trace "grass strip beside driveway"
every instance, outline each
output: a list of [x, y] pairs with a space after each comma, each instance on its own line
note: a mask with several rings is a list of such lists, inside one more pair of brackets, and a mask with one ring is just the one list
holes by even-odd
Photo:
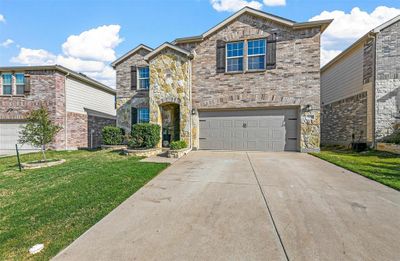
[[400, 191], [400, 155], [377, 151], [368, 151], [359, 153], [347, 150], [323, 150], [319, 153], [310, 153], [317, 157], [349, 170], [393, 188]]
[[[164, 163], [151, 163], [139, 162], [138, 158], [122, 156], [117, 153], [104, 151], [75, 151], [65, 152], [48, 152], [48, 158], [62, 158], [68, 161], [58, 166], [20, 172], [18, 170], [15, 157], [0, 158], [0, 260], [16, 260], [24, 259], [47, 260], [56, 254], [135, 192], [169, 165]], [[45, 247], [40, 253], [33, 256], [28, 254], [28, 249], [38, 243], [44, 243]], [[40, 159], [40, 153], [21, 155], [23, 162], [31, 161]]]

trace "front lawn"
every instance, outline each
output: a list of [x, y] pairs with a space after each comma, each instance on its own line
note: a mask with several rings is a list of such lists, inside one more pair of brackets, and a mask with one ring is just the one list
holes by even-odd
[[[47, 260], [55, 255], [131, 195], [144, 185], [161, 171], [166, 168], [168, 164], [139, 162], [138, 158], [122, 156], [115, 152], [97, 151], [93, 152], [85, 151], [66, 152], [48, 152], [48, 158], [62, 158], [68, 160], [63, 165], [33, 170], [18, 171], [15, 157], [0, 158], [0, 260], [31, 259]], [[45, 247], [40, 253], [32, 256], [28, 253], [28, 249], [38, 243], [44, 243]], [[40, 159], [40, 154], [35, 153], [21, 156], [23, 162], [36, 160]]]
[[370, 151], [359, 153], [346, 150], [323, 150], [319, 153], [311, 153], [315, 156], [342, 167], [376, 181], [400, 191], [400, 155], [377, 151]]

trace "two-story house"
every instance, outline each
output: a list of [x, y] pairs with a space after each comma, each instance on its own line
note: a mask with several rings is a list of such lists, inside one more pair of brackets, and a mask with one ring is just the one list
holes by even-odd
[[117, 75], [117, 125], [124, 128], [129, 132], [131, 125], [140, 122], [152, 122], [162, 126], [162, 145], [166, 146], [173, 140], [185, 140], [193, 149], [238, 150], [283, 151], [318, 151], [320, 146], [320, 37], [332, 20], [306, 22], [300, 23], [250, 8], [245, 7], [228, 18], [199, 36], [175, 39], [171, 44], [167, 42], [154, 49], [142, 44], [127, 53], [112, 63]]
[[366, 143], [373, 147], [382, 139], [393, 134], [396, 130], [400, 130], [400, 15], [371, 30], [332, 60], [321, 69], [321, 100], [323, 113], [321, 138], [323, 144], [332, 145], [348, 145], [353, 141]]
[[[15, 152], [15, 144], [18, 144], [20, 130], [26, 123], [26, 116], [33, 110], [43, 106], [48, 110], [50, 119], [63, 128], [57, 135], [49, 148], [59, 150], [95, 147], [101, 145], [101, 129], [106, 125], [115, 125], [116, 112], [115, 105], [115, 90], [84, 75], [58, 65], [50, 66], [4, 67], [0, 67], [0, 154], [10, 154]], [[33, 148], [26, 144], [21, 147], [23, 151], [29, 151]]]

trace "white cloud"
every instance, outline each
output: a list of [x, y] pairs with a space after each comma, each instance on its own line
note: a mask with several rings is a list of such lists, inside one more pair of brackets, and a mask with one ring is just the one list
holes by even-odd
[[257, 1], [235, 0], [210, 0], [210, 2], [213, 8], [219, 12], [227, 11], [230, 12], [234, 12], [239, 10], [246, 6], [256, 9], [261, 9], [262, 5], [263, 4]]
[[55, 55], [43, 49], [37, 49], [21, 48], [19, 53], [16, 57], [12, 57], [10, 61], [13, 63], [28, 65], [43, 65], [54, 64], [56, 59]]
[[6, 21], [4, 15], [0, 14], [0, 22], [6, 23], [4, 22]]
[[264, 0], [263, 3], [267, 6], [285, 6], [286, 4], [286, 0]]
[[[371, 13], [364, 11], [357, 7], [354, 7], [348, 14], [340, 10], [328, 11], [324, 11], [318, 15], [311, 18], [310, 21], [328, 19], [335, 19], [323, 34], [322, 37], [321, 65], [322, 63], [322, 59], [329, 59], [329, 57], [333, 58], [332, 55], [338, 51], [342, 51], [352, 43], [374, 28], [400, 14], [400, 9], [385, 7], [387, 6], [380, 6], [375, 8]], [[322, 51], [326, 53], [323, 56]]]
[[66, 42], [62, 46], [63, 53], [68, 56], [85, 59], [90, 59], [100, 61], [112, 61], [116, 59], [114, 48], [124, 40], [119, 36], [120, 26], [118, 25], [105, 25], [96, 28], [85, 31], [78, 35], [72, 35], [68, 37]]
[[342, 50], [326, 50], [323, 48], [321, 48], [321, 66], [324, 66], [326, 64], [335, 57], [342, 52], [340, 51]]
[[28, 65], [42, 65], [57, 64], [62, 65], [75, 71], [81, 72], [88, 76], [93, 78], [109, 86], [115, 87], [115, 72], [107, 63], [116, 59], [114, 48], [124, 40], [119, 35], [120, 25], [105, 25], [85, 31], [78, 35], [70, 35], [62, 45], [63, 53], [57, 55], [42, 49], [38, 49], [20, 48], [20, 52], [16, 57], [10, 58], [12, 63]]
[[15, 42], [11, 39], [6, 39], [5, 41], [0, 44], [1, 46], [5, 47], [9, 47], [10, 45], [14, 43]]

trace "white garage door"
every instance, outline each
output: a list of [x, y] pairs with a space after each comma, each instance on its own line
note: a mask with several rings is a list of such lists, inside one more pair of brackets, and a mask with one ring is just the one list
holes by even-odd
[[231, 111], [214, 111], [200, 112], [200, 149], [262, 151], [296, 151], [298, 148], [298, 109], [271, 109], [269, 110], [253, 110]]
[[[18, 142], [19, 136], [19, 132], [21, 128], [26, 123], [20, 122], [0, 122], [0, 155], [16, 154], [15, 153], [15, 146]], [[18, 148], [21, 148], [21, 153], [31, 152], [35, 150], [31, 145], [25, 144], [21, 146], [21, 144], [19, 144]]]

